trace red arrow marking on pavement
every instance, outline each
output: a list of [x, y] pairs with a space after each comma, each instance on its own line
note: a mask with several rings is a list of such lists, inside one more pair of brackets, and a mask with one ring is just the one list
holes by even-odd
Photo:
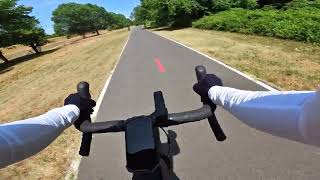
[[164, 73], [165, 72], [165, 68], [161, 63], [160, 59], [158, 58], [154, 60], [156, 61], [155, 62], [157, 66], [158, 70], [160, 73]]

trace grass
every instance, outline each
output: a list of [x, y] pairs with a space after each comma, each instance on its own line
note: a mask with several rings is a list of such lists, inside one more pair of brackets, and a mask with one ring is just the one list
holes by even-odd
[[[15, 63], [13, 59], [11, 66], [0, 64], [0, 123], [3, 123], [31, 117], [39, 115], [53, 108], [62, 106], [64, 98], [69, 94], [75, 92], [77, 83], [84, 80], [89, 82], [91, 86], [91, 92], [94, 99], [97, 99], [107, 78], [108, 73], [115, 65], [124, 44], [128, 36], [128, 30], [116, 30], [118, 31], [106, 32], [99, 36], [95, 36], [85, 39], [73, 39], [67, 40], [62, 37], [63, 44], [59, 39], [56, 43], [60, 43], [60, 48], [55, 48], [52, 50], [48, 50], [41, 55], [36, 55]], [[33, 157], [0, 170], [0, 179], [64, 179], [72, 161], [77, 155], [81, 134], [77, 132], [74, 128], [69, 128], [52, 144], [43, 151]]]
[[255, 78], [269, 83], [285, 90], [315, 90], [320, 83], [320, 46], [311, 44], [287, 40], [283, 40], [274, 38], [225, 32], [194, 29], [192, 28], [186, 28], [188, 29], [172, 30], [157, 30], [156, 33], [178, 41], [202, 52], [210, 56], [218, 59], [226, 64], [239, 70]]

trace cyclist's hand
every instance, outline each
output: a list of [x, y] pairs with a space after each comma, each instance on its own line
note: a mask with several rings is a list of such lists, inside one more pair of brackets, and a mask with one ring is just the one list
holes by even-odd
[[75, 127], [79, 130], [81, 124], [84, 120], [88, 120], [90, 117], [90, 113], [91, 115], [93, 111], [93, 107], [95, 107], [96, 103], [95, 101], [91, 99], [87, 99], [81, 98], [79, 94], [77, 93], [73, 94], [71, 94], [65, 99], [64, 104], [65, 105], [71, 105], [69, 104], [76, 105], [80, 110], [80, 115], [78, 119], [74, 122]]
[[202, 97], [206, 99], [208, 98], [208, 92], [211, 87], [216, 86], [221, 86], [223, 85], [221, 79], [215, 75], [213, 74], [207, 74], [205, 78], [201, 80], [193, 86], [193, 90]]

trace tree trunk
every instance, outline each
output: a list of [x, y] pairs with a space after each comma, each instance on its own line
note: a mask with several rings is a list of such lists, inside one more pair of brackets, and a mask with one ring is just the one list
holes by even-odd
[[83, 39], [87, 38], [85, 37], [85, 33], [82, 34]]
[[37, 48], [38, 47], [33, 44], [30, 45], [32, 48], [36, 53], [37, 54], [39, 54], [40, 53]]
[[1, 51], [0, 52], [0, 57], [5, 63], [9, 63], [9, 60], [3, 55]]
[[96, 31], [97, 35], [101, 35], [100, 34], [97, 28]]

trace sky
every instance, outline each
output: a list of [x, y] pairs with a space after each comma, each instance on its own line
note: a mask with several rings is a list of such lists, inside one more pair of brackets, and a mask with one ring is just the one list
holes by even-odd
[[99, 6], [103, 6], [107, 11], [111, 12], [120, 13], [124, 15], [129, 18], [132, 11], [134, 7], [140, 3], [140, 0], [21, 0], [17, 3], [20, 5], [21, 4], [28, 6], [32, 6], [33, 8], [32, 15], [36, 17], [39, 20], [41, 25], [45, 30], [47, 34], [53, 34], [54, 32], [53, 27], [53, 23], [51, 20], [51, 18], [53, 10], [57, 8], [59, 4], [71, 2], [96, 4]]

